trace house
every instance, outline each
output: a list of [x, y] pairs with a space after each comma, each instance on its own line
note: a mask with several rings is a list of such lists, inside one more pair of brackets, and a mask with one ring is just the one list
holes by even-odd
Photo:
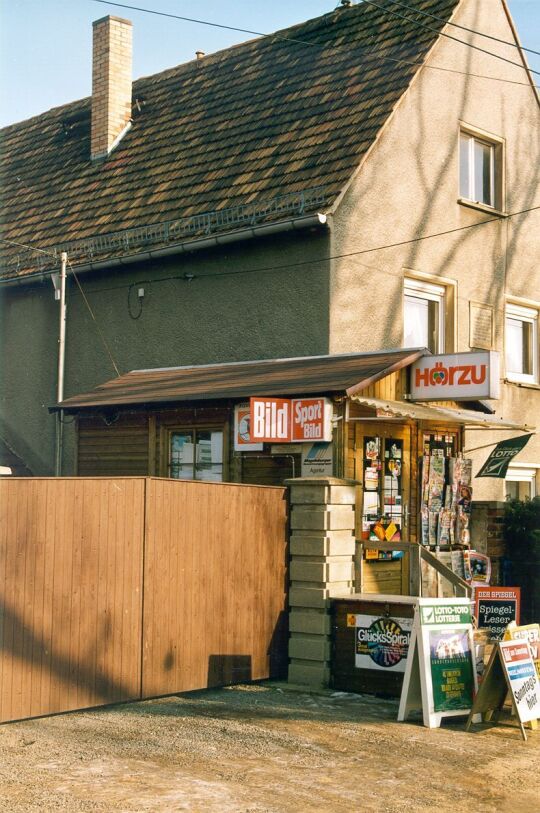
[[[197, 477], [197, 458], [207, 477], [271, 483], [299, 473], [303, 461], [297, 447], [263, 443], [243, 454], [234, 449], [234, 413], [250, 396], [323, 397], [332, 402], [332, 471], [364, 483], [366, 443], [399, 451], [400, 493], [391, 497], [418, 534], [418, 458], [429, 449], [466, 450], [475, 474], [494, 443], [536, 423], [540, 404], [538, 321], [540, 289], [539, 100], [505, 0], [368, 0], [342, 6], [318, 18], [131, 83], [130, 21], [110, 16], [94, 23], [93, 97], [66, 105], [2, 130], [4, 200], [1, 272], [3, 347], [2, 433], [35, 475], [54, 471], [57, 388], [59, 302], [55, 299], [61, 252], [67, 252], [67, 326], [63, 394], [61, 471], [66, 474], [152, 474]], [[410, 403], [410, 369], [427, 354], [498, 351], [500, 388], [496, 400], [472, 397], [460, 415], [455, 403], [426, 406]], [[507, 493], [535, 494], [540, 466], [540, 438], [533, 435], [505, 481], [474, 480], [473, 499], [498, 501]]]

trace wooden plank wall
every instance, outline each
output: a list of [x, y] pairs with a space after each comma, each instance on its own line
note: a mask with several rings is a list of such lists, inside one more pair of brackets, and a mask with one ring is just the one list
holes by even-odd
[[144, 517], [144, 479], [18, 479], [2, 478], [0, 484], [0, 722], [137, 698], [140, 694], [141, 588]]
[[274, 662], [274, 658], [286, 657], [286, 489], [239, 485], [149, 479], [147, 491], [143, 663], [143, 698], [279, 675], [286, 661]]
[[77, 475], [82, 476], [146, 476], [149, 472], [149, 422], [147, 414], [129, 413], [122, 413], [108, 425], [102, 417], [82, 417], [78, 418]]

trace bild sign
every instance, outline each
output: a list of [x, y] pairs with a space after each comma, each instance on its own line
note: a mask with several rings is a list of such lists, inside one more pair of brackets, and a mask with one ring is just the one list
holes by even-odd
[[411, 399], [415, 401], [464, 400], [499, 397], [499, 354], [493, 351], [425, 356], [414, 363], [411, 368]]
[[250, 417], [251, 439], [256, 442], [289, 443], [311, 441], [332, 441], [332, 429], [331, 425], [332, 407], [331, 402], [325, 398], [302, 398], [290, 399], [251, 397], [250, 402]]

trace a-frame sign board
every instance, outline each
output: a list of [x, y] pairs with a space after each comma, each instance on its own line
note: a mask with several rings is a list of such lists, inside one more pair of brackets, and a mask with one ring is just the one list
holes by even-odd
[[440, 726], [441, 720], [446, 717], [465, 715], [471, 710], [476, 684], [472, 621], [470, 600], [466, 598], [451, 598], [443, 599], [419, 598], [415, 608], [415, 614], [398, 714], [398, 721], [405, 721], [412, 711], [422, 710], [424, 726], [432, 728]]
[[524, 723], [533, 721], [540, 717], [540, 682], [537, 675], [530, 648], [526, 641], [510, 640], [499, 642], [493, 650], [481, 684], [466, 724], [466, 732], [470, 729], [474, 715], [481, 715], [481, 720], [497, 722], [507, 696], [510, 692], [513, 709], [519, 723], [523, 740], [527, 739]]

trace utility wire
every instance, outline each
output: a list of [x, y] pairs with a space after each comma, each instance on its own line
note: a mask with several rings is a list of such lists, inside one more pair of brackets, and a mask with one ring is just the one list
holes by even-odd
[[121, 375], [115, 361], [109, 346], [101, 329], [93, 311], [80, 283], [77, 275], [71, 263], [68, 258], [68, 265], [77, 285], [89, 312], [94, 322], [99, 335], [113, 367], [118, 377]]
[[526, 47], [519, 44], [502, 39], [489, 34], [484, 33], [475, 29], [469, 28], [450, 21], [428, 12], [413, 8], [409, 5], [398, 0], [392, 0], [393, 4], [401, 7], [411, 12], [422, 16], [431, 18], [467, 32], [476, 34], [477, 35], [497, 42], [506, 45], [540, 56], [540, 52]]
[[56, 253], [29, 245], [8, 239], [0, 238], [0, 241], [7, 244], [16, 246], [48, 255], [53, 257], [58, 261], [58, 257]]
[[[410, 244], [471, 229], [495, 222], [501, 222], [501, 218], [497, 217], [465, 226], [426, 235], [399, 242], [341, 254], [331, 255], [318, 259], [290, 262], [282, 265], [264, 266], [255, 268], [241, 269], [234, 271], [224, 271], [195, 275], [189, 278], [184, 274], [177, 274], [154, 278], [142, 279], [135, 284], [139, 285], [159, 283], [176, 280], [189, 281], [193, 279], [204, 279], [212, 277], [223, 277], [246, 274], [266, 272], [277, 272], [289, 270], [296, 267], [310, 266], [331, 261], [353, 257]], [[508, 218], [535, 211], [540, 210], [540, 205], [508, 214], [505, 219], [508, 224]], [[127, 282], [121, 285], [98, 289], [92, 289], [93, 294], [102, 291], [119, 290], [127, 287]], [[371, 270], [385, 272], [378, 268], [361, 262], [357, 263]]]
[[[418, 27], [437, 34], [441, 36], [493, 57], [511, 65], [524, 69], [525, 65], [514, 61], [476, 45], [471, 44], [438, 29], [424, 24], [398, 12], [390, 10], [388, 7], [380, 5], [372, 0], [363, 0], [364, 4], [372, 6], [382, 11], [386, 14], [402, 19], [408, 22], [412, 23]], [[540, 71], [533, 70], [532, 68], [528, 67], [529, 72], [540, 75]]]
[[[223, 28], [228, 30], [251, 34], [265, 38], [274, 38], [279, 40], [322, 49], [328, 47], [329, 43], [312, 42], [296, 38], [286, 37], [277, 33], [270, 34], [217, 23], [209, 21], [172, 14], [136, 6], [103, 0], [90, 0], [98, 3], [141, 12], [195, 23], [212, 27]], [[530, 87], [531, 83], [512, 80], [436, 66], [427, 64], [421, 61], [416, 61], [376, 54], [374, 50], [370, 51], [362, 49], [363, 55], [371, 59], [405, 65], [417, 66], [440, 71], [506, 83]], [[348, 53], [360, 52], [359, 48], [349, 48]], [[523, 68], [518, 62], [513, 64]], [[439, 33], [438, 29], [432, 29]]]

